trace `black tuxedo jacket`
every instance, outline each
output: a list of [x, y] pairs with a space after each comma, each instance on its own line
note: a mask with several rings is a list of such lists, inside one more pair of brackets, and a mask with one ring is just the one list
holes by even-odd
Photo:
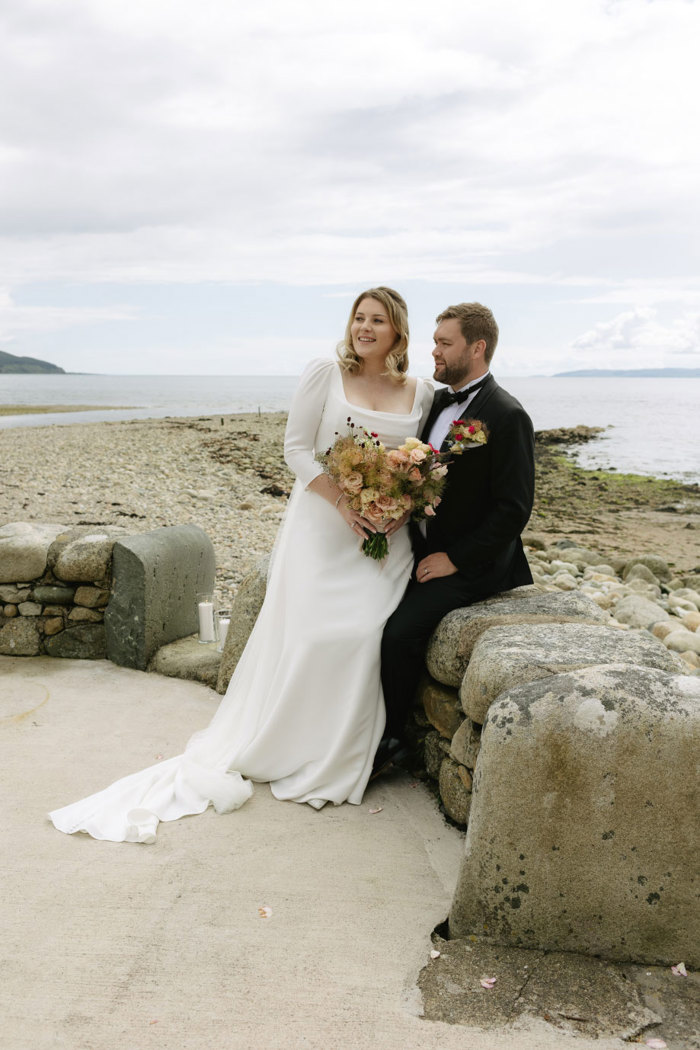
[[[487, 426], [490, 435], [485, 445], [469, 449], [451, 459], [442, 499], [434, 518], [427, 519], [427, 538], [414, 525], [412, 531], [417, 560], [429, 553], [444, 551], [474, 589], [475, 599], [533, 582], [519, 535], [530, 517], [534, 495], [534, 434], [531, 420], [519, 402], [499, 386], [491, 375], [468, 408], [459, 415], [459, 406], [455, 404], [455, 418], [476, 418]], [[421, 438], [427, 441], [434, 421], [441, 411], [437, 394]]]

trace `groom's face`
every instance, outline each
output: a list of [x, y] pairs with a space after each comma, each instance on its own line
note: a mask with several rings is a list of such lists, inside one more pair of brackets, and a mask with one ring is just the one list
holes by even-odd
[[435, 330], [433, 355], [435, 366], [433, 378], [437, 381], [448, 385], [454, 389], [459, 389], [484, 371], [483, 352], [483, 340], [468, 344], [461, 331], [458, 319], [451, 318], [442, 321]]

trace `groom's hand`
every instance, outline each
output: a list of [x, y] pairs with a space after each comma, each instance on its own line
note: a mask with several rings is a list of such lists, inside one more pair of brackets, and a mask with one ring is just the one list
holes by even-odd
[[458, 570], [456, 566], [450, 560], [446, 553], [442, 552], [438, 552], [429, 555], [421, 560], [418, 564], [416, 571], [416, 578], [419, 583], [425, 583], [438, 578], [455, 574]]

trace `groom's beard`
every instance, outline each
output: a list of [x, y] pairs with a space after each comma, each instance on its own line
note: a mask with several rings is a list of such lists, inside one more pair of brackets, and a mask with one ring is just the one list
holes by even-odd
[[433, 377], [436, 381], [450, 386], [452, 389], [457, 390], [466, 385], [470, 380], [468, 359], [464, 359], [451, 365], [436, 362]]

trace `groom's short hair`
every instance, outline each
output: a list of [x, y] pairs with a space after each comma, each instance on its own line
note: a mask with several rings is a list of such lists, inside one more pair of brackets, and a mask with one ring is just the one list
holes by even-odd
[[456, 319], [459, 323], [462, 334], [469, 346], [482, 338], [486, 344], [484, 359], [488, 365], [491, 361], [498, 341], [499, 329], [491, 310], [478, 302], [462, 303], [448, 307], [435, 319], [438, 324], [445, 320]]

